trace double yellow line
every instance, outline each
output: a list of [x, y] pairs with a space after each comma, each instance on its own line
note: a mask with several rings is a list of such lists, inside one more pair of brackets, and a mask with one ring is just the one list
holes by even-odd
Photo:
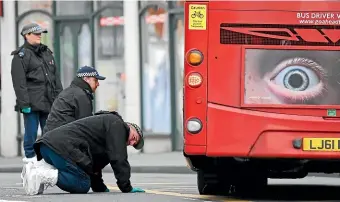
[[[227, 202], [250, 202], [250, 201], [234, 199], [232, 198], [228, 198], [220, 196], [215, 196], [190, 194], [185, 194], [174, 192], [170, 192], [151, 190], [145, 190], [146, 193], [159, 195], [172, 196], [184, 198], [200, 199], [204, 199], [220, 201]], [[111, 190], [118, 191], [120, 192], [119, 188], [115, 186], [107, 185], [107, 187]], [[152, 183], [155, 184], [163, 184], [161, 183]]]

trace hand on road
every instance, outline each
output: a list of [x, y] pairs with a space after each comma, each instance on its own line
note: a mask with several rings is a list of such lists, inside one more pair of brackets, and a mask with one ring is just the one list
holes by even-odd
[[141, 192], [145, 192], [143, 189], [139, 188], [134, 188], [129, 192], [132, 193]]

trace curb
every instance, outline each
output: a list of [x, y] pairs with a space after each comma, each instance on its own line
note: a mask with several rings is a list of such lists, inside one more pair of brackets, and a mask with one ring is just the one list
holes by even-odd
[[[196, 173], [185, 166], [131, 166], [131, 172], [134, 173], [151, 173], [170, 174], [192, 174]], [[0, 173], [21, 173], [22, 171], [22, 166], [8, 166], [4, 167], [0, 167]], [[110, 165], [108, 165], [103, 169], [103, 173], [113, 173], [112, 169]]]

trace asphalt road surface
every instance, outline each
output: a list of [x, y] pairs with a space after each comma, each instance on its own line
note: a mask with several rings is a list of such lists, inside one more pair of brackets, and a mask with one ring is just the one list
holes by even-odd
[[270, 185], [267, 193], [259, 198], [244, 199], [240, 199], [224, 196], [203, 196], [199, 195], [196, 186], [196, 176], [191, 174], [132, 174], [132, 182], [134, 186], [145, 189], [147, 193], [129, 194], [121, 193], [116, 186], [113, 174], [104, 173], [104, 180], [111, 191], [110, 193], [101, 193], [75, 194], [69, 194], [62, 191], [57, 187], [48, 188], [43, 195], [29, 196], [25, 195], [21, 182], [20, 173], [0, 173], [0, 202], [86, 202], [90, 201], [101, 202], [114, 202], [127, 201], [150, 202], [166, 202], [170, 201], [177, 202], [204, 201], [295, 201], [340, 201], [340, 178], [322, 177], [308, 177], [303, 179], [293, 180], [270, 180]]

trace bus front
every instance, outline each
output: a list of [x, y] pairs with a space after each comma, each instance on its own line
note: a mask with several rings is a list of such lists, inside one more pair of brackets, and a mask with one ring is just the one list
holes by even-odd
[[268, 1], [264, 2], [252, 1], [185, 1], [185, 41], [184, 100], [184, 154], [191, 169], [197, 172], [198, 191], [202, 194], [214, 194], [221, 191], [225, 193], [232, 185], [237, 192], [244, 193], [257, 192], [266, 187], [268, 178], [302, 178], [312, 172], [331, 173], [340, 171], [340, 115], [339, 111], [340, 97], [340, 2], [332, 1]]

